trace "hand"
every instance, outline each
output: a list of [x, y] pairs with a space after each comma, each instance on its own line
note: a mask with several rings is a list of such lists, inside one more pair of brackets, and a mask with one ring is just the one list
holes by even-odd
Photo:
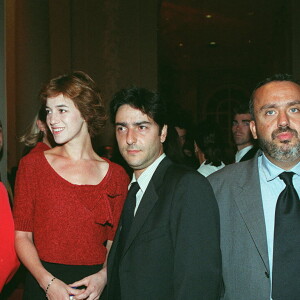
[[72, 295], [77, 295], [81, 293], [82, 291], [75, 289], [72, 288], [66, 284], [62, 281], [56, 278], [52, 283], [48, 290], [47, 294], [47, 298], [50, 300], [69, 300], [71, 294]]
[[79, 300], [83, 299], [90, 300], [98, 300], [100, 297], [103, 290], [106, 285], [107, 281], [106, 268], [104, 268], [100, 271], [90, 276], [86, 277], [79, 281], [75, 282], [72, 284], [70, 284], [70, 286], [75, 287], [86, 286], [86, 288], [84, 292], [80, 294], [76, 294], [76, 298], [75, 296], [74, 299]]

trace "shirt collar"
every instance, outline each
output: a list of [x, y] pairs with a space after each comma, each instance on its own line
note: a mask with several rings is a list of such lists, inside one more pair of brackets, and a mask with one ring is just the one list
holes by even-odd
[[245, 154], [249, 151], [255, 146], [252, 145], [250, 145], [236, 152], [235, 158], [236, 162], [239, 162]]
[[137, 180], [134, 173], [131, 181], [129, 185], [129, 189], [132, 183], [137, 181], [139, 185], [142, 192], [144, 193], [154, 173], [156, 169], [160, 163], [166, 156], [164, 153], [156, 159], [151, 165], [147, 167], [145, 171], [140, 175], [138, 179]]
[[[263, 173], [265, 176], [267, 181], [270, 181], [274, 179], [280, 174], [283, 172], [287, 171], [275, 165], [266, 157], [264, 153], [262, 155], [262, 165]], [[293, 172], [299, 176], [300, 176], [300, 163], [298, 163], [290, 170], [289, 171], [289, 172]]]

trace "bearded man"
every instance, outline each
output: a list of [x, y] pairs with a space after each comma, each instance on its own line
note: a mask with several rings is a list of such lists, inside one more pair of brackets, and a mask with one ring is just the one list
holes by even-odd
[[230, 165], [208, 177], [213, 188], [219, 205], [221, 222], [221, 240], [223, 279], [224, 286], [222, 299], [231, 300], [271, 300], [294, 300], [299, 299], [300, 289], [300, 277], [298, 272], [300, 265], [300, 239], [300, 203], [299, 199], [300, 185], [300, 84], [292, 76], [285, 74], [278, 74], [259, 83], [253, 92], [250, 101], [250, 109], [253, 119], [250, 123], [250, 128], [254, 138], [258, 140], [261, 149], [253, 159], [237, 164]]

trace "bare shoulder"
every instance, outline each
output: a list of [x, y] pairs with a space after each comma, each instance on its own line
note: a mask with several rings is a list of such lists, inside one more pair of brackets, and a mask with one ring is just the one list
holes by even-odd
[[91, 159], [91, 164], [94, 164], [99, 170], [101, 172], [107, 173], [108, 170], [110, 166], [110, 163], [96, 154], [95, 155], [93, 159]]
[[64, 155], [63, 155], [61, 150], [59, 146], [52, 148], [43, 152], [46, 158], [51, 165], [51, 162], [56, 160], [63, 159], [64, 157]]

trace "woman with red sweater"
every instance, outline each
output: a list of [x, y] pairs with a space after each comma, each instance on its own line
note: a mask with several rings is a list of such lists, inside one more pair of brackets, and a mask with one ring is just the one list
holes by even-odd
[[106, 119], [105, 112], [99, 91], [90, 77], [82, 72], [75, 72], [69, 75], [63, 75], [53, 79], [41, 90], [40, 97], [47, 110], [47, 123], [58, 146], [44, 152], [31, 153], [21, 159], [16, 180], [14, 214], [16, 234], [16, 249], [20, 259], [29, 271], [25, 285], [24, 299], [33, 300], [47, 298], [52, 300], [85, 299], [99, 299], [106, 284], [106, 258], [116, 230], [127, 191], [129, 179], [126, 173], [120, 166], [98, 156], [92, 148], [91, 138], [102, 128]]
[[15, 250], [14, 243], [14, 225], [10, 206], [6, 189], [2, 182], [0, 182], [0, 271], [0, 294], [3, 287], [12, 277], [18, 268], [19, 264]]

